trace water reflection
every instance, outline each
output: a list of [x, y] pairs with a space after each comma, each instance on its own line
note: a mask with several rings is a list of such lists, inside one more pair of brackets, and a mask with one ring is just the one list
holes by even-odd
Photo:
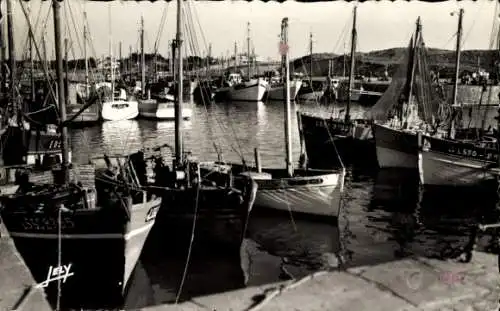
[[369, 219], [371, 223], [377, 223], [381, 224], [377, 231], [389, 233], [391, 237], [397, 244], [394, 255], [398, 257], [414, 254], [422, 256], [443, 259], [458, 259], [469, 255], [476, 237], [476, 229], [479, 222], [484, 222], [486, 218], [491, 219], [496, 217], [495, 199], [482, 196], [479, 202], [478, 197], [465, 192], [422, 191], [418, 186], [417, 177], [408, 171], [380, 170], [375, 181], [373, 198], [369, 210], [373, 213], [384, 211], [386, 216], [378, 215]]
[[253, 217], [249, 224], [249, 238], [243, 242], [242, 251], [242, 266], [245, 272], [247, 286], [260, 285], [292, 277], [299, 278], [317, 270], [330, 269], [339, 267], [342, 259], [341, 252], [339, 226], [335, 223], [331, 224], [319, 223], [302, 220], [295, 220], [289, 217], [282, 217], [276, 216], [271, 218]]
[[139, 124], [137, 120], [121, 120], [119, 121], [103, 122], [101, 129], [102, 129], [100, 138], [101, 142], [101, 151], [111, 154], [123, 154], [142, 148], [143, 142], [139, 128]]
[[[164, 256], [153, 259], [142, 259], [142, 263], [136, 267], [127, 295], [127, 309], [143, 308], [148, 306], [175, 303], [182, 282], [184, 270], [186, 266], [186, 256]], [[184, 280], [179, 298], [179, 302], [185, 301], [195, 297], [238, 289], [244, 287], [244, 276], [240, 264], [239, 257], [221, 255], [214, 251], [198, 252], [191, 257], [187, 266], [187, 276]]]

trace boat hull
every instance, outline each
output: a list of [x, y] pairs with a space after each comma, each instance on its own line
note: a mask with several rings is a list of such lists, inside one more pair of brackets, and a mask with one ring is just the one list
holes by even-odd
[[[128, 214], [124, 208], [115, 207], [80, 209], [75, 211], [61, 212], [61, 264], [69, 267], [67, 278], [61, 280], [61, 305], [64, 309], [75, 308], [95, 309], [122, 308], [124, 301], [124, 290], [155, 219], [155, 212], [161, 204], [161, 199], [156, 199], [145, 204], [134, 205]], [[59, 266], [58, 251], [58, 213], [40, 213], [29, 211], [18, 212], [6, 209], [2, 213], [3, 220], [20, 254], [26, 263], [39, 287], [44, 287], [49, 301], [54, 307], [57, 297], [57, 280], [44, 284], [48, 278], [57, 276], [53, 269]], [[48, 274], [53, 270], [53, 275]]]
[[[280, 86], [276, 87], [272, 87], [268, 90], [267, 97], [268, 100], [280, 100], [280, 101], [285, 99], [284, 92], [284, 86]], [[302, 83], [302, 80], [294, 81], [291, 83], [290, 90], [290, 98], [291, 100], [295, 100], [302, 84]]]
[[291, 178], [286, 177], [286, 171], [278, 169], [262, 169], [263, 173], [258, 173], [254, 171], [242, 171], [239, 176], [249, 177], [257, 183], [258, 187], [254, 207], [276, 211], [296, 214], [297, 216], [329, 218], [337, 218], [340, 211], [345, 173], [343, 171], [317, 170], [311, 169], [307, 171], [299, 170], [295, 170], [296, 176]]
[[375, 123], [373, 126], [373, 132], [375, 140], [377, 160], [380, 168], [401, 168], [418, 169], [418, 142], [416, 133], [394, 129], [388, 126], [382, 125]]
[[164, 190], [162, 195], [163, 203], [157, 219], [157, 225], [153, 236], [159, 237], [167, 235], [176, 238], [171, 249], [184, 250], [190, 245], [193, 232], [193, 224], [195, 228], [195, 244], [202, 243], [210, 243], [210, 245], [220, 245], [228, 249], [238, 249], [245, 234], [248, 216], [252, 205], [242, 194], [229, 188], [203, 187], [198, 190], [194, 188], [189, 188], [185, 190]]
[[323, 91], [315, 91], [313, 92], [309, 92], [298, 95], [298, 100], [305, 101], [318, 101], [320, 100], [322, 95], [323, 95]]
[[228, 99], [234, 101], [262, 101], [264, 95], [267, 90], [267, 84], [264, 80], [260, 79], [258, 81], [246, 82], [236, 86], [230, 87], [226, 94]]
[[300, 125], [302, 128], [308, 160], [308, 166], [316, 168], [328, 168], [341, 166], [343, 164], [351, 164], [371, 166], [376, 164], [376, 158], [375, 145], [370, 124], [366, 121], [362, 120], [353, 120], [354, 122], [347, 123], [343, 120], [337, 119], [328, 119], [321, 117], [300, 113]]
[[[143, 118], [155, 119], [162, 120], [175, 120], [175, 110], [173, 102], [158, 102], [154, 100], [146, 100], [140, 102], [138, 106], [139, 108], [139, 116]], [[186, 120], [190, 119], [192, 115], [192, 109], [188, 107], [182, 107], [182, 118]]]
[[[83, 125], [96, 123], [101, 121], [101, 109], [100, 105], [96, 104], [91, 106], [86, 109], [74, 119], [70, 122], [73, 124], [78, 125]], [[67, 118], [70, 119], [82, 108], [82, 105], [69, 105], [67, 108], [68, 112], [67, 114]]]
[[[8, 128], [1, 138], [2, 141], [3, 165], [8, 166], [33, 165], [42, 168], [49, 169], [53, 164], [62, 162], [61, 140], [60, 135], [56, 133], [44, 132], [37, 133], [35, 130], [27, 131], [23, 131], [18, 128], [12, 127], [14, 128]], [[27, 142], [24, 146], [20, 141]], [[68, 161], [71, 162], [71, 152]], [[60, 160], [56, 160], [57, 156]]]
[[480, 187], [486, 184], [489, 184], [496, 179], [495, 174], [491, 171], [491, 167], [497, 166], [498, 154], [496, 150], [477, 147], [473, 144], [457, 141], [446, 140], [423, 135], [423, 147], [419, 157], [419, 174], [421, 183], [427, 187]]
[[114, 100], [116, 101], [105, 102], [103, 103], [102, 114], [102, 118], [107, 121], [114, 121], [135, 119], [139, 114], [138, 102], [136, 101]]

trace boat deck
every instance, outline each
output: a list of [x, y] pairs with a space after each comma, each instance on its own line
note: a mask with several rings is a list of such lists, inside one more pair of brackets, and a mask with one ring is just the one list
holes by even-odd
[[44, 291], [35, 287], [35, 282], [29, 270], [18, 253], [5, 227], [0, 222], [0, 265], [1, 269], [0, 276], [0, 310], [46, 311], [52, 310], [49, 304], [46, 300]]

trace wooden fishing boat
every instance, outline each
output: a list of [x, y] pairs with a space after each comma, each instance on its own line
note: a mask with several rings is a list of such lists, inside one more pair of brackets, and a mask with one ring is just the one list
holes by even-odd
[[[269, 86], [269, 90], [267, 92], [267, 100], [276, 101], [281, 101], [285, 100], [284, 95], [286, 85], [283, 82], [282, 84]], [[291, 98], [291, 100], [295, 100], [300, 89], [302, 84], [302, 80], [298, 79], [294, 79], [292, 84], [290, 88]]]
[[[46, 175], [51, 174], [51, 178], [41, 182], [31, 179], [27, 172], [18, 168], [16, 185], [1, 188], [0, 202], [2, 203], [1, 216], [17, 248], [30, 270], [39, 287], [45, 289], [49, 300], [55, 309], [109, 309], [122, 308], [127, 282], [140, 254], [145, 241], [155, 221], [156, 214], [161, 204], [161, 198], [150, 195], [137, 183], [133, 183], [134, 170], [129, 161], [114, 163], [109, 159], [107, 167], [99, 167], [98, 163], [70, 167], [69, 161], [70, 157], [67, 133], [64, 129], [60, 135], [62, 154], [62, 162], [45, 171]], [[53, 0], [58, 86], [58, 100], [62, 126], [66, 126], [61, 44], [60, 2]], [[34, 35], [30, 28], [30, 36]]]
[[[163, 199], [162, 207], [158, 217], [159, 228], [163, 226], [173, 226], [177, 228], [176, 233], [180, 236], [186, 234], [191, 237], [190, 247], [196, 233], [192, 228], [205, 227], [217, 227], [222, 223], [235, 223], [237, 234], [234, 235], [238, 246], [243, 238], [249, 213], [252, 207], [257, 187], [255, 183], [247, 178], [245, 185], [238, 189], [233, 186], [231, 179], [232, 174], [230, 168], [213, 164], [209, 167], [193, 158], [189, 152], [184, 152], [182, 141], [182, 116], [178, 113], [175, 117], [175, 144], [173, 148], [168, 145], [163, 145], [171, 149], [175, 155], [171, 168], [164, 164], [160, 146], [157, 148], [160, 154], [152, 158], [154, 174], [150, 183], [150, 189]], [[176, 60], [177, 64], [177, 85], [176, 108], [182, 111], [183, 103], [183, 59], [179, 56]], [[210, 180], [203, 173], [201, 166], [207, 167], [210, 174], [220, 176], [219, 180]], [[177, 55], [181, 55], [183, 41], [175, 39], [174, 45]], [[183, 1], [177, 0], [177, 19], [181, 20], [182, 5]], [[176, 39], [182, 36], [182, 29], [178, 26]], [[179, 20], [179, 25], [183, 23]]]
[[370, 112], [372, 116], [376, 121], [373, 125], [373, 134], [375, 138], [376, 150], [379, 167], [384, 168], [396, 167], [414, 169], [418, 169], [418, 133], [429, 133], [433, 131], [434, 119], [438, 112], [441, 101], [432, 83], [426, 61], [426, 51], [421, 32], [420, 18], [418, 18], [415, 36], [410, 40], [409, 53], [392, 79], [390, 86]]
[[[258, 187], [255, 202], [255, 207], [290, 213], [300, 216], [316, 216], [330, 218], [337, 218], [339, 213], [345, 170], [328, 170], [294, 169], [292, 163], [290, 114], [292, 110], [290, 102], [290, 88], [288, 52], [286, 48], [282, 55], [282, 65], [284, 69], [286, 85], [285, 104], [286, 111], [285, 120], [286, 169], [274, 169], [260, 168], [258, 155], [256, 158], [257, 168], [249, 168], [244, 166], [232, 165], [236, 179], [243, 177], [249, 177], [257, 183]], [[282, 20], [281, 31], [282, 45], [287, 46], [288, 42], [288, 18]]]
[[[73, 84], [68, 82], [68, 51], [66, 46], [65, 56], [66, 62], [65, 61], [66, 87], [68, 100], [67, 111], [68, 119], [71, 119], [73, 125], [80, 126], [92, 125], [103, 120], [101, 115], [102, 109], [101, 101], [102, 94], [98, 93], [103, 91], [94, 89], [89, 81], [89, 72], [87, 54], [87, 45], [88, 39], [86, 12], [84, 15], [83, 39], [83, 44], [85, 68], [85, 82]], [[84, 111], [80, 111], [86, 103], [94, 100], [96, 102], [87, 107]], [[99, 98], [93, 98], [97, 96]]]
[[[371, 120], [359, 118], [353, 119], [350, 112], [351, 103], [356, 99], [352, 96], [348, 96], [345, 111], [345, 117], [325, 117], [301, 112], [298, 118], [300, 126], [304, 136], [304, 140], [307, 156], [308, 166], [318, 168], [336, 167], [352, 163], [370, 166], [376, 162], [375, 145], [371, 128], [372, 124]], [[356, 18], [357, 8], [354, 8], [353, 14], [353, 18], [351, 55], [355, 55], [357, 37], [356, 24]], [[354, 79], [354, 72], [355, 58], [351, 57], [351, 68], [349, 78], [347, 85], [348, 91], [347, 93], [352, 95]]]
[[491, 169], [498, 167], [498, 147], [497, 140], [492, 137], [485, 137], [481, 140], [466, 141], [460, 140], [453, 140], [435, 137], [428, 135], [421, 135], [420, 140], [419, 157], [418, 161], [419, 167], [421, 184], [427, 187], [478, 187], [495, 184], [497, 173]]
[[[144, 20], [141, 16], [141, 34], [140, 38], [141, 46], [141, 91], [140, 98], [138, 101], [138, 113], [140, 117], [144, 118], [160, 120], [175, 120], [174, 96], [166, 86], [160, 84], [150, 85], [146, 95], [146, 90], [148, 86], [146, 84], [145, 59], [144, 48]], [[184, 106], [181, 112], [183, 119], [190, 119], [192, 114], [191, 108]]]
[[[450, 187], [462, 189], [467, 188], [483, 188], [496, 189], [498, 170], [498, 146], [497, 135], [484, 133], [483, 126], [476, 132], [482, 133], [472, 139], [464, 139], [460, 132], [472, 132], [474, 129], [463, 129], [455, 130], [456, 117], [452, 116], [449, 130], [438, 135], [431, 135], [421, 134], [418, 152], [419, 157], [418, 166], [421, 183], [427, 188], [437, 188], [441, 189]], [[457, 102], [460, 56], [460, 46], [461, 42], [463, 10], [461, 8], [459, 15], [457, 38], [456, 70], [455, 83], [453, 89], [453, 99], [452, 108], [458, 108]], [[483, 187], [485, 186], [494, 186], [495, 188]]]

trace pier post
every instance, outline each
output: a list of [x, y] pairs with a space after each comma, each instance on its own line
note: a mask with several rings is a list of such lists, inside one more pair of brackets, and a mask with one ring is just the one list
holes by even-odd
[[256, 168], [258, 173], [262, 173], [262, 170], [260, 157], [260, 153], [258, 149], [259, 148], [254, 148], [254, 155]]

